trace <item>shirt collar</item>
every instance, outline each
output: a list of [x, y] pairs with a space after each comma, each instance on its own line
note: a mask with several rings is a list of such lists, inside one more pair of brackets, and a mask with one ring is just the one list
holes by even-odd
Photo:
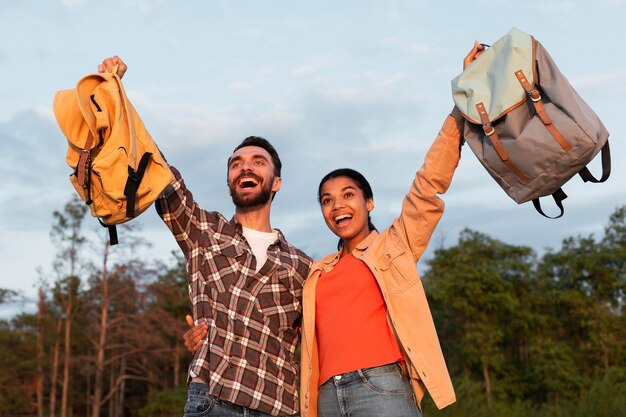
[[[281, 247], [282, 250], [287, 251], [289, 246], [289, 245], [280, 229], [274, 229], [277, 233], [277, 237], [278, 235], [277, 241], [271, 244], [270, 247], [277, 244]], [[230, 221], [231, 225], [233, 226], [238, 234], [243, 237], [243, 227], [239, 221], [237, 220], [236, 216], [233, 216]]]

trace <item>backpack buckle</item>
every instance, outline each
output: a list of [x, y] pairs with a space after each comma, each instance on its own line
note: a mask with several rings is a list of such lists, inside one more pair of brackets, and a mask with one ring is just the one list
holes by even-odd
[[[491, 136], [495, 131], [495, 129], [491, 123], [490, 122], [482, 125], [484, 133], [488, 136]], [[490, 128], [490, 130], [487, 129]]]
[[528, 95], [533, 102], [537, 102], [541, 100], [541, 96], [540, 92], [536, 89], [532, 89], [527, 92]]

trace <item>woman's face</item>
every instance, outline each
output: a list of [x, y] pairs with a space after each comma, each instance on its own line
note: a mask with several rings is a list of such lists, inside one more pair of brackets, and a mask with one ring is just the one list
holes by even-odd
[[330, 230], [336, 235], [343, 240], [345, 246], [350, 250], [370, 233], [369, 229], [368, 220], [369, 213], [374, 207], [373, 200], [365, 198], [363, 192], [355, 181], [347, 177], [337, 177], [330, 179], [323, 184], [320, 191], [320, 202], [323, 216], [326, 223]]

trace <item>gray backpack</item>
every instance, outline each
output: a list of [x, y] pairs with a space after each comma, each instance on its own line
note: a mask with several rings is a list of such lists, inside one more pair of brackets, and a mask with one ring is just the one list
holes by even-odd
[[[604, 182], [610, 175], [610, 155], [607, 130], [594, 112], [580, 97], [557, 67], [542, 45], [531, 36], [515, 28], [494, 44], [452, 81], [453, 100], [465, 117], [464, 137], [469, 146], [486, 169], [511, 198], [519, 204], [532, 200], [537, 211], [546, 217], [539, 203], [539, 197], [551, 195], [560, 210], [559, 218], [564, 214], [562, 202], [567, 196], [560, 187], [578, 173], [585, 182]], [[601, 151], [603, 175], [597, 180], [585, 166]]]

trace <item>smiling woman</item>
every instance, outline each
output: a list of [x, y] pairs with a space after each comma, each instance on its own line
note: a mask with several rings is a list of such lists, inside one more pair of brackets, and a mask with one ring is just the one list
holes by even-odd
[[444, 204], [437, 196], [447, 190], [460, 157], [462, 117], [456, 109], [446, 120], [405, 198], [401, 214], [388, 229], [379, 234], [371, 222], [370, 213], [374, 208], [373, 192], [367, 180], [357, 171], [345, 168], [332, 171], [322, 179], [318, 189], [318, 198], [326, 225], [340, 239], [339, 250], [314, 264], [305, 283], [303, 295], [303, 342], [301, 372], [302, 416], [344, 416], [349, 406], [351, 416], [420, 416], [419, 405], [425, 390], [429, 391], [436, 405], [441, 409], [456, 400], [420, 279], [416, 270], [416, 263], [423, 253], [443, 212]]
[[[343, 168], [332, 171], [321, 180], [318, 190], [318, 200], [321, 206], [325, 221], [330, 230], [339, 237], [338, 249], [345, 245], [347, 253], [351, 252], [355, 244], [359, 242], [372, 231], [376, 229], [371, 220], [370, 212], [374, 209], [373, 194], [370, 184], [363, 175], [356, 171], [348, 168]], [[365, 224], [359, 217], [367, 210], [367, 223]]]
[[[420, 402], [427, 389], [437, 407], [442, 408], [454, 402], [455, 395], [416, 265], [423, 254], [443, 213], [444, 205], [438, 196], [448, 189], [459, 161], [464, 119], [456, 106], [446, 120], [404, 200], [401, 213], [391, 226], [379, 234], [371, 222], [370, 213], [374, 208], [373, 192], [367, 180], [359, 172], [346, 168], [335, 170], [323, 177], [318, 188], [318, 199], [326, 225], [340, 239], [338, 251], [313, 264], [303, 290], [303, 316], [301, 370], [301, 413], [303, 417], [384, 416], [420, 416]], [[476, 42], [464, 61], [464, 68], [483, 52], [484, 47]]]

